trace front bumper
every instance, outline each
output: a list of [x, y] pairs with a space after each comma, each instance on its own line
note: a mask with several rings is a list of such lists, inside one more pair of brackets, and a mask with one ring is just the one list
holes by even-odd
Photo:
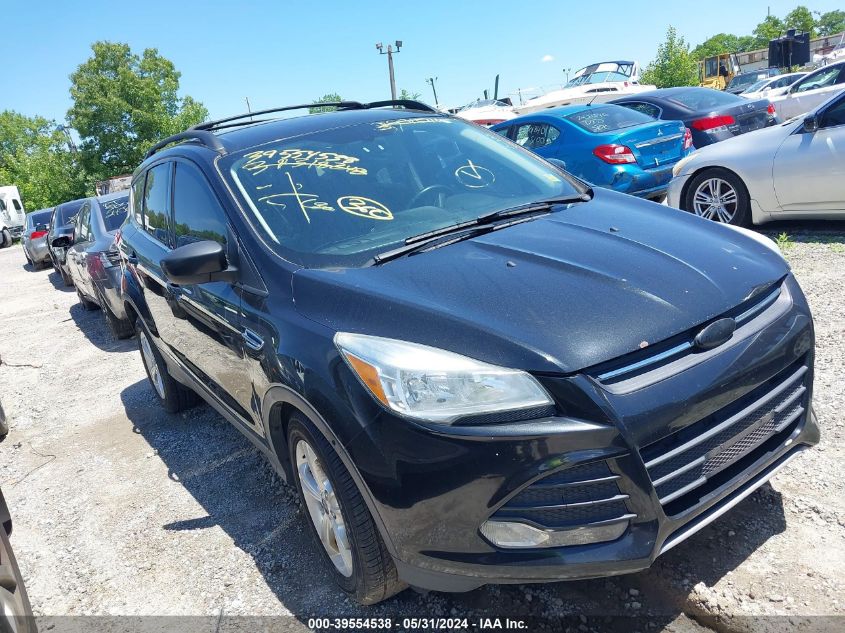
[[668, 206], [679, 209], [682, 209], [682, 194], [685, 185], [690, 178], [690, 174], [681, 174], [672, 179], [668, 185], [667, 194], [667, 202]]
[[[543, 582], [617, 575], [645, 569], [660, 555], [738, 503], [804, 449], [818, 442], [819, 430], [811, 411], [813, 326], [809, 308], [791, 275], [776, 302], [740, 329], [724, 346], [678, 359], [624, 380], [610, 383], [591, 371], [576, 376], [539, 377], [557, 402], [558, 414], [533, 420], [458, 427], [422, 426], [376, 409], [357, 412], [375, 420], [345, 447], [356, 465], [402, 579], [413, 585], [434, 590], [465, 591], [485, 584]], [[537, 492], [535, 485], [594, 463], [610, 470], [618, 487], [620, 512], [630, 516], [624, 533], [614, 541], [565, 547], [516, 549], [495, 547], [481, 535], [480, 526], [492, 517], [523, 512], [527, 521], [573, 521], [588, 509], [584, 522], [602, 518], [593, 513], [607, 499], [512, 510], [514, 500]], [[738, 414], [733, 409], [767, 397], [786, 376], [798, 376], [795, 395], [787, 413], [746, 418], [741, 433], [708, 450], [704, 464], [715, 464], [713, 476], [686, 492], [657, 483], [664, 474], [655, 472], [655, 446], [668, 455], [686, 434], [704, 437], [703, 424], [712, 426]], [[778, 430], [761, 436], [768, 423]]]

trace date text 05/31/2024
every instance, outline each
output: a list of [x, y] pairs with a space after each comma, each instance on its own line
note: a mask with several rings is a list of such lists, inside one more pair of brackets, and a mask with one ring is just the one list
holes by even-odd
[[402, 630], [526, 630], [529, 626], [524, 620], [507, 618], [480, 618], [476, 619], [460, 618], [416, 618], [412, 617], [399, 619], [385, 618], [310, 618], [307, 623], [308, 628], [316, 631], [325, 630], [390, 630], [401, 627]]

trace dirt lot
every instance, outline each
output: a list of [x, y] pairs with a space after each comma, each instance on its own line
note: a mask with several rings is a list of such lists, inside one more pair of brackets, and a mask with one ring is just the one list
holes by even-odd
[[[789, 625], [790, 618], [753, 619], [747, 616], [791, 615], [793, 623], [805, 616], [840, 615], [831, 626], [845, 625], [845, 278], [845, 231], [836, 224], [780, 225], [766, 233], [790, 232], [783, 248], [814, 309], [817, 331], [815, 406], [823, 433], [822, 444], [793, 462], [773, 480], [717, 522], [662, 557], [648, 572], [612, 579], [539, 586], [488, 587], [463, 595], [404, 593], [369, 610], [351, 605], [330, 583], [311, 547], [295, 498], [247, 441], [206, 405], [176, 416], [161, 411], [148, 384], [134, 341], [113, 342], [99, 312], [86, 312], [53, 271], [30, 271], [18, 246], [0, 252], [0, 394], [11, 423], [10, 436], [0, 446], [0, 482], [16, 523], [12, 539], [37, 615], [285, 615], [283, 628], [303, 631], [312, 615], [394, 617], [449, 616], [556, 617], [574, 614], [573, 630], [603, 629], [608, 615], [642, 615], [640, 630], [741, 630]], [[550, 619], [532, 622], [555, 631], [560, 623]]]

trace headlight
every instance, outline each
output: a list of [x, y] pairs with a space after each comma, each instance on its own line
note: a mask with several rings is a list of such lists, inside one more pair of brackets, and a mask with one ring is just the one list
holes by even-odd
[[338, 333], [333, 340], [354, 372], [375, 398], [387, 407], [405, 416], [444, 424], [448, 424], [463, 416], [534, 407], [553, 404], [551, 398], [535, 378], [523, 371], [495, 366], [447, 351], [423, 345], [380, 337], [348, 333]]
[[694, 152], [689, 155], [683, 158], [675, 164], [672, 171], [673, 177], [677, 177], [681, 172], [684, 167], [696, 156], [696, 152]]

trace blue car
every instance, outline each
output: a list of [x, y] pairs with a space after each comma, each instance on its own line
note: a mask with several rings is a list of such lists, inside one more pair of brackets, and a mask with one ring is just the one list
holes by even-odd
[[574, 105], [551, 109], [519, 117], [490, 128], [545, 158], [562, 161], [567, 171], [594, 185], [645, 198], [663, 198], [672, 177], [672, 165], [693, 151], [691, 133], [681, 122], [656, 120], [645, 114], [615, 105], [602, 104], [598, 105]]

